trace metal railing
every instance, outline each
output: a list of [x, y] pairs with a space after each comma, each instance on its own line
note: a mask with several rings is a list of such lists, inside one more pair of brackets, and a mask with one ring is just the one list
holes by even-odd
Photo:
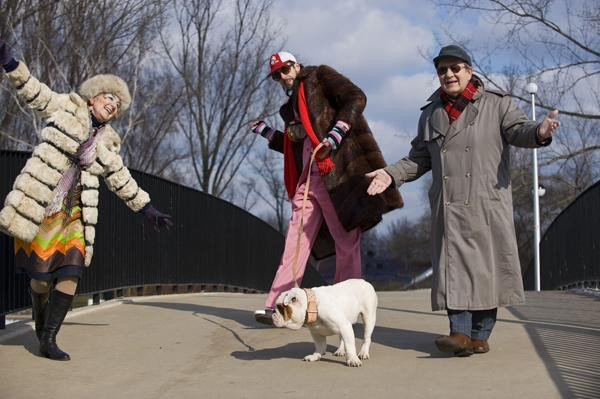
[[[559, 214], [548, 228], [540, 241], [541, 276], [541, 289], [546, 290], [577, 288], [600, 288], [600, 180], [582, 193], [565, 209]], [[534, 289], [534, 271], [531, 264], [524, 276], [525, 289]]]
[[[187, 187], [144, 173], [132, 171], [134, 178], [151, 196], [153, 205], [174, 217], [175, 224], [170, 231], [157, 232], [143, 222], [143, 217], [133, 212], [101, 183], [99, 212], [92, 264], [85, 271], [78, 287], [77, 294], [95, 294], [95, 300], [104, 293], [110, 297], [132, 289], [137, 293], [145, 293], [150, 286], [151, 293], [192, 291], [229, 288], [234, 291], [255, 290], [268, 292], [283, 250], [284, 237], [265, 222], [231, 203]], [[0, 233], [0, 328], [4, 327], [4, 315], [31, 306], [28, 291], [29, 278], [15, 269], [13, 253], [13, 239]], [[0, 151], [0, 201], [3, 202], [14, 181], [30, 154], [26, 152]], [[302, 285], [311, 286], [321, 285], [325, 282], [312, 266], [308, 264]]]

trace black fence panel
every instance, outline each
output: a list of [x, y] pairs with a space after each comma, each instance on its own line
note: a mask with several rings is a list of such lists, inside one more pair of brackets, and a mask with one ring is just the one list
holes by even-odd
[[[169, 231], [158, 232], [145, 223], [142, 216], [133, 212], [101, 182], [98, 219], [92, 264], [85, 271], [78, 288], [78, 294], [93, 293], [128, 287], [139, 287], [151, 285], [213, 284], [268, 291], [283, 251], [284, 237], [264, 221], [230, 203], [210, 195], [140, 172], [132, 171], [133, 176], [141, 187], [150, 194], [154, 207], [173, 216], [175, 224]], [[0, 233], [0, 260], [2, 264], [0, 275], [0, 315], [31, 306], [27, 290], [28, 278], [15, 270], [13, 255], [13, 239]], [[27, 160], [29, 153], [22, 152], [0, 151], [0, 202], [8, 194], [15, 178]], [[325, 284], [324, 280], [312, 266], [308, 265], [303, 281], [303, 286], [313, 286]]]
[[[598, 288], [600, 281], [600, 180], [582, 193], [564, 210], [556, 218], [549, 227], [541, 239], [540, 246], [540, 281], [541, 289], [548, 290], [563, 289], [573, 287], [590, 287]], [[525, 289], [534, 289], [534, 267], [531, 263], [524, 277]]]

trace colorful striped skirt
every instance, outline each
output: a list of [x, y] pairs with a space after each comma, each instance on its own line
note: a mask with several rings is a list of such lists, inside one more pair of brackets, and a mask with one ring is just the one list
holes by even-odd
[[65, 205], [60, 211], [44, 219], [34, 240], [30, 243], [15, 238], [14, 244], [15, 262], [16, 266], [26, 272], [30, 278], [40, 280], [51, 280], [61, 277], [81, 277], [84, 266], [85, 250], [84, 228], [81, 219], [81, 209], [77, 200], [68, 215]]

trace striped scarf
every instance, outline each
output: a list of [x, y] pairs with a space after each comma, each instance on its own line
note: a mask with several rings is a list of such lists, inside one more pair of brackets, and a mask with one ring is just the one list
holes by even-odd
[[85, 142], [80, 145], [75, 154], [71, 155], [70, 162], [71, 166], [65, 171], [53, 192], [53, 198], [50, 204], [46, 207], [45, 212], [46, 217], [53, 215], [61, 210], [66, 197], [66, 210], [67, 220], [72, 207], [73, 199], [76, 187], [79, 182], [82, 170], [92, 165], [96, 158], [96, 150], [97, 140], [100, 136], [104, 126], [103, 124], [97, 127], [92, 127], [89, 138]]
[[472, 100], [477, 91], [477, 87], [479, 86], [479, 82], [473, 79], [471, 79], [467, 86], [462, 93], [458, 96], [453, 98], [449, 96], [442, 90], [440, 91], [440, 95], [451, 124], [458, 119], [461, 114], [467, 106]]

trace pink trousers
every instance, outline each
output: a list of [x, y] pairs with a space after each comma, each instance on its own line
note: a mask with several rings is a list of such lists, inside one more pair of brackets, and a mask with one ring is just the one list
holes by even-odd
[[[334, 279], [334, 283], [353, 278], [361, 278], [360, 229], [356, 228], [349, 232], [344, 229], [339, 220], [328, 192], [319, 174], [317, 166], [313, 165], [307, 203], [304, 212], [304, 228], [301, 236], [299, 253], [296, 263], [296, 280], [300, 285], [312, 246], [323, 221], [327, 224], [329, 230], [335, 242], [336, 258], [336, 271]], [[306, 183], [306, 169], [301, 178], [292, 202], [292, 215], [286, 236], [284, 252], [279, 266], [266, 301], [266, 308], [274, 308], [278, 295], [294, 287], [292, 263], [296, 249], [297, 238], [301, 215], [301, 210]]]

